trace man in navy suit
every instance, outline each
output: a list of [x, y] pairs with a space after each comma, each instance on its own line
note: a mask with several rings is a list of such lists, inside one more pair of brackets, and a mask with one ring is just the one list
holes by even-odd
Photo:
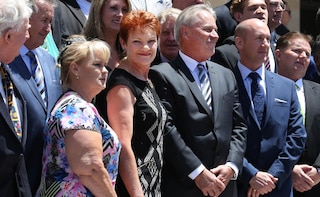
[[[153, 66], [150, 71], [150, 77], [159, 96], [168, 111], [168, 119], [164, 136], [164, 159], [162, 193], [166, 197], [173, 196], [198, 197], [208, 196], [237, 197], [236, 179], [242, 168], [243, 157], [245, 149], [246, 128], [238, 98], [238, 90], [235, 78], [231, 70], [207, 60], [214, 52], [214, 48], [218, 39], [217, 28], [215, 21], [215, 15], [212, 9], [204, 4], [190, 6], [183, 10], [177, 18], [175, 26], [175, 36], [180, 48], [179, 54], [173, 61]], [[207, 73], [200, 76], [199, 73]]]
[[[13, 62], [9, 64], [9, 71], [12, 81], [16, 84], [16, 88], [19, 90], [26, 101], [27, 107], [27, 113], [28, 125], [27, 129], [28, 133], [25, 149], [25, 156], [30, 185], [32, 190], [32, 194], [35, 194], [40, 182], [42, 167], [43, 133], [48, 113], [50, 113], [51, 109], [62, 92], [60, 84], [59, 73], [54, 58], [46, 51], [41, 46], [46, 36], [50, 30], [50, 25], [53, 15], [54, 9], [52, 0], [36, 0], [35, 5], [37, 8], [30, 18], [30, 22], [31, 28], [29, 29], [30, 37], [20, 49], [20, 54]], [[44, 101], [41, 96], [34, 78], [32, 75], [32, 70], [30, 62], [30, 58], [27, 54], [30, 50], [35, 54], [36, 60], [42, 71], [44, 79]]]
[[319, 136], [320, 128], [320, 107], [319, 103], [320, 93], [320, 84], [303, 79], [310, 62], [311, 48], [312, 37], [298, 32], [290, 32], [279, 38], [277, 43], [276, 56], [279, 74], [288, 78], [295, 82], [298, 96], [302, 113], [304, 117], [304, 123], [307, 133], [307, 140], [305, 148], [297, 164], [294, 168], [292, 177], [293, 179], [293, 186], [295, 190], [294, 197], [309, 197], [318, 196], [320, 192], [320, 140]]
[[[25, 163], [24, 150], [27, 138], [26, 121], [27, 119], [25, 101], [18, 90], [14, 87], [13, 95], [20, 118], [20, 123], [22, 131], [22, 135], [20, 138], [17, 134], [8, 109], [8, 94], [4, 87], [2, 75], [0, 74], [0, 196], [21, 197], [31, 197], [31, 193], [26, 168]], [[7, 73], [7, 64], [11, 62], [19, 53], [20, 46], [30, 37], [28, 31], [29, 27], [29, 18], [32, 12], [29, 4], [23, 0], [0, 0], [0, 62], [0, 66], [3, 71]]]
[[[298, 99], [293, 81], [271, 72], [265, 69], [263, 63], [267, 57], [270, 44], [270, 32], [268, 27], [265, 23], [258, 19], [247, 19], [239, 24], [236, 28], [235, 33], [235, 43], [240, 55], [240, 59], [234, 71], [239, 87], [240, 100], [245, 118], [248, 124], [247, 145], [243, 166], [243, 173], [239, 180], [239, 197], [261, 195], [273, 197], [278, 197], [282, 196], [289, 197], [293, 195], [291, 172], [294, 166], [298, 160], [304, 148], [306, 137], [306, 132], [304, 127]], [[260, 98], [256, 100], [258, 88]]]

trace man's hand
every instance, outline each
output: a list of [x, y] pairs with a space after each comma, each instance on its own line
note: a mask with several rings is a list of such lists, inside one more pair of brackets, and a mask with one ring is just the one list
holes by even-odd
[[234, 172], [232, 168], [226, 165], [219, 165], [219, 166], [210, 170], [212, 173], [216, 175], [218, 179], [222, 181], [224, 184], [226, 188], [229, 182], [233, 177], [234, 176]]
[[196, 185], [202, 192], [204, 196], [208, 196], [217, 197], [224, 191], [225, 187], [224, 183], [220, 180], [212, 173], [207, 169], [204, 169], [194, 180]]
[[310, 190], [315, 184], [314, 180], [310, 177], [313, 176], [314, 178], [317, 174], [317, 170], [312, 166], [307, 165], [303, 164], [304, 165], [295, 165], [292, 172], [292, 176], [293, 186], [296, 191], [303, 192]]
[[[257, 196], [266, 194], [270, 192], [274, 189], [276, 188], [276, 184], [278, 180], [277, 178], [276, 178], [272, 175], [266, 172], [259, 171], [255, 176], [253, 176], [249, 182], [251, 188], [248, 188], [252, 190], [251, 195], [252, 196]], [[248, 197], [249, 195], [249, 190], [248, 192]]]

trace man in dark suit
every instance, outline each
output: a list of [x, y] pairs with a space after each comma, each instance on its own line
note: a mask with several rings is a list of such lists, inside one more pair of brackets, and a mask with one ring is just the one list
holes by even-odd
[[[232, 4], [230, 8], [231, 13], [234, 19], [239, 23], [244, 20], [251, 18], [257, 18], [261, 20], [267, 24], [268, 18], [268, 9], [265, 0], [247, 0], [245, 1], [232, 1]], [[212, 61], [213, 61], [228, 68], [232, 69], [236, 66], [239, 59], [239, 54], [237, 49], [234, 44], [234, 37], [230, 36], [223, 41], [222, 45], [216, 48], [216, 53], [212, 57]]]
[[235, 42], [240, 54], [240, 59], [234, 71], [239, 87], [239, 96], [244, 116], [248, 125], [247, 143], [242, 175], [239, 180], [239, 197], [263, 195], [273, 197], [278, 197], [283, 196], [292, 197], [292, 182], [291, 173], [303, 150], [305, 144], [306, 134], [294, 83], [290, 80], [266, 70], [263, 63], [267, 57], [270, 44], [270, 32], [268, 27], [265, 23], [258, 19], [247, 19], [239, 24], [235, 30]]
[[[9, 112], [8, 94], [4, 83], [5, 79], [2, 73], [7, 75], [7, 64], [11, 62], [19, 53], [19, 49], [21, 46], [29, 36], [28, 30], [29, 26], [29, 18], [32, 12], [29, 4], [23, 0], [0, 0], [0, 21], [6, 21], [6, 23], [0, 23], [0, 70], [2, 70], [0, 73], [0, 196], [21, 197], [31, 197], [31, 193], [25, 163], [24, 150], [27, 139], [26, 123], [27, 119], [25, 101], [18, 90], [14, 86], [12, 98], [15, 99], [14, 105], [18, 111], [20, 119], [19, 124], [22, 126], [15, 128]], [[17, 134], [16, 129], [21, 129], [21, 136]]]
[[242, 167], [242, 161], [245, 148], [246, 128], [238, 98], [238, 89], [234, 76], [230, 70], [207, 60], [214, 52], [214, 48], [218, 38], [214, 12], [211, 7], [202, 4], [188, 7], [182, 11], [177, 19], [175, 27], [175, 36], [180, 48], [179, 55], [171, 62], [153, 66], [150, 71], [150, 77], [159, 96], [168, 111], [168, 120], [164, 137], [164, 160], [162, 192], [165, 197], [170, 196], [174, 197], [179, 196], [191, 197], [214, 196], [236, 197], [236, 179]]
[[[43, 131], [46, 124], [46, 118], [51, 109], [62, 92], [60, 82], [58, 69], [56, 66], [55, 59], [46, 51], [41, 46], [46, 36], [50, 30], [50, 23], [53, 16], [54, 9], [53, 6], [54, 1], [50, 0], [35, 0], [36, 12], [34, 12], [30, 18], [30, 22], [31, 28], [29, 29], [30, 37], [20, 49], [20, 54], [14, 61], [9, 64], [8, 71], [10, 73], [12, 81], [16, 84], [16, 87], [20, 92], [26, 101], [27, 113], [27, 139], [25, 147], [25, 157], [29, 180], [33, 195], [35, 194], [40, 183], [42, 167], [43, 137], [44, 139]], [[27, 55], [30, 50], [35, 54], [37, 64], [41, 67], [41, 71], [43, 75], [44, 85], [44, 97], [42, 97], [37, 86], [36, 77], [34, 77], [32, 73], [38, 71], [34, 71], [30, 62], [30, 57]]]
[[276, 56], [279, 68], [277, 73], [294, 81], [296, 85], [297, 93], [299, 100], [302, 114], [304, 118], [304, 123], [307, 133], [307, 139], [305, 149], [293, 171], [293, 186], [295, 190], [294, 197], [311, 197], [318, 196], [320, 192], [320, 167], [320, 140], [319, 136], [320, 120], [319, 122], [320, 114], [320, 107], [319, 103], [320, 93], [320, 84], [315, 83], [307, 80], [303, 80], [310, 61], [312, 37], [298, 32], [290, 32], [278, 39], [276, 50]]
[[57, 46], [60, 51], [63, 44], [63, 43], [69, 36], [82, 33], [84, 25], [87, 20], [87, 18], [85, 15], [89, 13], [90, 4], [91, 0], [83, 0], [81, 1], [84, 9], [81, 9], [80, 5], [77, 2], [77, 0], [59, 0], [54, 12], [54, 17], [52, 23], [52, 32], [54, 40]]

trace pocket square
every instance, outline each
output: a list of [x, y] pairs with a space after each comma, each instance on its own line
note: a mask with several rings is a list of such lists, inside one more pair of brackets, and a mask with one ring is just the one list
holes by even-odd
[[274, 98], [276, 99], [273, 101], [280, 103], [288, 103], [286, 102], [288, 101], [284, 100], [278, 98]]

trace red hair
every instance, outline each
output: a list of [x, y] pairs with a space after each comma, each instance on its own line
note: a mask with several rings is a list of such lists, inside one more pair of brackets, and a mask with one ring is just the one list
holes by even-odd
[[123, 16], [123, 17], [120, 24], [120, 29], [119, 34], [122, 39], [126, 42], [131, 31], [133, 31], [139, 28], [142, 30], [147, 27], [148, 28], [150, 28], [156, 32], [157, 37], [159, 36], [161, 27], [159, 22], [155, 15], [150, 12], [138, 10], [139, 11], [132, 11]]

